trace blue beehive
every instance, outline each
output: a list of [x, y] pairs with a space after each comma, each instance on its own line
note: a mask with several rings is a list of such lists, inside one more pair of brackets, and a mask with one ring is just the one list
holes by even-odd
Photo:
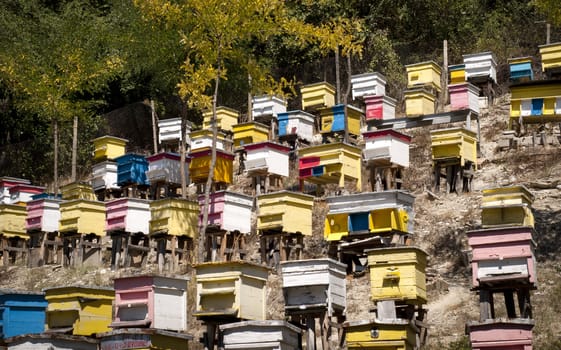
[[349, 219], [348, 224], [349, 228], [349, 232], [369, 231], [369, 212], [363, 212], [361, 213], [354, 213], [349, 215]]
[[47, 305], [48, 304], [43, 293], [24, 292], [4, 289], [0, 291], [0, 339], [11, 337], [24, 334], [41, 333], [45, 331], [45, 316]]
[[508, 60], [510, 71], [510, 77], [511, 81], [524, 81], [533, 80], [532, 59], [531, 57], [521, 57], [517, 58], [512, 58]]
[[120, 186], [124, 186], [133, 184], [140, 185], [150, 185], [146, 175], [146, 171], [148, 171], [148, 162], [144, 156], [136, 154], [126, 154], [115, 159], [118, 166], [117, 184]]

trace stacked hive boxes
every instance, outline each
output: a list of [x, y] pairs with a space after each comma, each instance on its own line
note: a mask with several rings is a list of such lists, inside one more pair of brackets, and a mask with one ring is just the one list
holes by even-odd
[[441, 67], [433, 61], [427, 61], [406, 66], [408, 85], [407, 83], [408, 90], [404, 91], [405, 97], [405, 101], [406, 115], [409, 117], [434, 114], [436, 110], [436, 101], [437, 95], [441, 90]]

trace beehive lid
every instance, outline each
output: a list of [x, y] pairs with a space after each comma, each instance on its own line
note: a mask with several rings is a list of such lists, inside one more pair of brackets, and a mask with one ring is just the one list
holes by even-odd
[[327, 197], [326, 201], [329, 207], [329, 214], [350, 213], [364, 211], [370, 211], [379, 209], [392, 208], [403, 206], [412, 207], [416, 198], [411, 194], [405, 191], [399, 190], [388, 190], [390, 191], [372, 192], [366, 192], [352, 195]]
[[509, 201], [513, 204], [524, 204], [531, 205], [533, 202], [535, 197], [529, 190], [528, 188], [521, 184], [521, 185], [510, 186], [494, 188], [483, 189], [482, 207], [508, 205]]
[[[390, 264], [394, 263], [407, 262], [417, 261], [426, 263], [426, 259], [429, 254], [420, 248], [413, 246], [401, 246], [399, 247], [389, 247], [368, 249], [364, 251], [368, 256], [369, 263], [373, 262], [376, 263], [386, 263]], [[393, 258], [390, 260], [387, 258], [391, 256]]]

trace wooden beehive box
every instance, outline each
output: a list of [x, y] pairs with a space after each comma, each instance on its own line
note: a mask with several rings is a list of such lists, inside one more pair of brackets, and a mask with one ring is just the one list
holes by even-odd
[[62, 233], [67, 233], [94, 234], [98, 236], [104, 236], [105, 234], [103, 222], [105, 222], [105, 203], [103, 202], [81, 199], [63, 201], [59, 204], [60, 214], [59, 231]]
[[252, 115], [253, 119], [258, 118], [264, 116], [272, 116], [276, 118], [279, 113], [285, 113], [287, 110], [287, 102], [282, 98], [277, 96], [267, 95], [253, 97], [252, 102]]
[[59, 222], [61, 217], [60, 210], [60, 204], [61, 200], [57, 198], [39, 198], [31, 201], [26, 204], [27, 215], [26, 218], [26, 231], [59, 232]]
[[460, 84], [466, 82], [465, 71], [465, 65], [463, 64], [455, 64], [457, 65], [452, 65], [448, 66], [450, 84]]
[[36, 333], [34, 334], [27, 334], [6, 339], [5, 338], [6, 349], [13, 350], [93, 350], [99, 350], [99, 340], [92, 337], [77, 336], [64, 334], [52, 333]]
[[520, 117], [524, 119], [532, 119], [545, 122], [547, 117], [555, 119], [558, 119], [561, 114], [561, 97], [559, 92], [561, 88], [561, 82], [558, 80], [544, 80], [539, 81], [534, 81], [516, 84], [511, 86], [510, 115], [511, 120], [519, 121]]
[[[217, 128], [224, 131], [233, 132], [233, 125], [238, 124], [239, 112], [233, 109], [221, 106], [216, 108], [216, 116]], [[211, 123], [213, 112], [210, 110], [203, 113], [203, 129], [211, 129]]]
[[409, 320], [401, 319], [394, 320], [354, 321], [344, 323], [343, 326], [345, 333], [346, 344], [348, 349], [365, 349], [394, 350], [412, 350], [417, 349], [416, 338], [418, 330]]
[[409, 89], [404, 91], [405, 98], [405, 102], [406, 116], [430, 115], [435, 113], [435, 95], [429, 91], [424, 88], [415, 88], [413, 89]]
[[533, 60], [531, 56], [522, 57], [512, 58], [508, 59], [509, 68], [510, 76], [510, 80], [515, 82], [520, 81], [526, 81], [533, 80], [533, 73], [532, 64]]
[[474, 112], [479, 113], [480, 110], [479, 105], [479, 88], [473, 84], [465, 82], [460, 84], [452, 84], [448, 86], [450, 99], [450, 104], [451, 110], [460, 110], [469, 109]]
[[404, 167], [409, 167], [409, 146], [411, 142], [411, 137], [392, 129], [387, 130], [369, 131], [362, 134], [364, 140], [363, 159], [368, 165], [375, 166], [381, 166], [398, 165]]
[[[251, 220], [253, 204], [253, 198], [243, 194], [230, 191], [218, 191], [210, 194], [209, 200], [208, 221], [208, 228], [213, 228], [232, 232], [237, 231], [241, 233], [251, 233]], [[198, 199], [201, 213], [199, 216], [199, 225], [201, 225], [203, 216], [204, 195], [199, 195]]]
[[259, 209], [259, 214], [257, 220], [257, 229], [262, 232], [271, 230], [292, 233], [300, 233], [304, 235], [312, 235], [312, 210], [314, 200], [312, 196], [300, 193], [287, 191], [280, 191], [257, 196], [257, 205]]
[[397, 101], [389, 96], [381, 96], [376, 95], [372, 96], [364, 96], [365, 110], [365, 117], [366, 121], [375, 120], [386, 120], [395, 118], [395, 109]]
[[344, 315], [346, 310], [346, 265], [337, 261], [323, 258], [325, 259], [318, 259], [287, 261], [281, 262], [281, 269], [283, 285], [283, 292], [285, 303], [285, 314], [298, 314], [316, 311], [325, 311], [329, 316]]
[[286, 321], [268, 320], [264, 321], [244, 321], [220, 325], [225, 350], [244, 349], [275, 350], [297, 350], [301, 349], [301, 341], [300, 341], [302, 330]]
[[256, 122], [250, 122], [246, 123], [237, 124], [232, 126], [233, 132], [234, 148], [242, 147], [247, 144], [249, 144], [267, 141], [269, 138], [269, 126]]
[[256, 143], [243, 146], [246, 153], [246, 158], [244, 164], [244, 171], [250, 176], [265, 175], [272, 174], [287, 177], [289, 176], [289, 156], [290, 148], [273, 142], [267, 141], [268, 142]]
[[[207, 148], [211, 148], [213, 135], [212, 130], [208, 129], [193, 131], [190, 133], [191, 141], [191, 151]], [[232, 149], [233, 141], [227, 137], [225, 132], [217, 131], [216, 149], [224, 151], [228, 151]]]
[[338, 183], [340, 187], [344, 187], [344, 179], [351, 179], [356, 180], [356, 186], [357, 190], [362, 190], [362, 176], [361, 172], [362, 152], [360, 148], [344, 143], [330, 143], [298, 149], [299, 163], [299, 176], [301, 180], [317, 184]]
[[112, 136], [103, 136], [92, 140], [94, 147], [94, 161], [99, 162], [99, 161], [112, 160], [125, 154], [125, 150], [128, 140]]
[[279, 113], [277, 117], [278, 119], [278, 135], [279, 139], [294, 137], [310, 142], [311, 142], [314, 134], [314, 123], [315, 117], [309, 113], [299, 110], [283, 113]]
[[11, 237], [17, 237], [25, 239], [29, 238], [26, 232], [26, 220], [27, 214], [26, 207], [21, 205], [9, 204], [0, 204], [0, 235], [10, 238]]
[[134, 184], [144, 186], [150, 185], [145, 173], [148, 171], [148, 162], [143, 155], [129, 153], [115, 159], [118, 165], [118, 173], [117, 182], [119, 186], [124, 186]]
[[194, 316], [203, 320], [266, 320], [266, 284], [268, 277], [269, 269], [264, 266], [244, 261], [231, 261], [216, 263], [203, 263], [195, 266], [196, 270], [197, 296]]
[[465, 74], [466, 80], [472, 82], [476, 83], [481, 82], [485, 82], [489, 80], [496, 82], [497, 81], [496, 74], [496, 60], [492, 52], [480, 52], [482, 53], [469, 54], [463, 55], [463, 59], [465, 67]]
[[553, 43], [545, 45], [539, 45], [539, 51], [541, 56], [542, 66], [542, 71], [545, 72], [549, 70], [558, 70], [561, 66], [561, 42], [556, 42], [558, 43]]
[[485, 189], [484, 188], [481, 208], [482, 208], [482, 227], [505, 226], [534, 226], [534, 218], [530, 207], [531, 207], [534, 197], [526, 187], [522, 185]]
[[[160, 144], [165, 143], [178, 143], [182, 140], [181, 129], [181, 118], [177, 118], [161, 119], [158, 120], [158, 139]], [[189, 145], [190, 143], [189, 135], [192, 126], [190, 121], [185, 121], [185, 130], [186, 144]]]
[[536, 245], [532, 238], [534, 231], [532, 227], [516, 227], [506, 228], [501, 227], [490, 229], [467, 231], [468, 243], [471, 249], [472, 281], [473, 288], [500, 285], [511, 285], [516, 282], [530, 285], [536, 287], [537, 283], [536, 264], [534, 252]]
[[151, 328], [131, 328], [127, 329], [119, 329], [109, 332], [99, 333], [95, 336], [98, 338], [99, 346], [97, 350], [146, 349], [144, 350], [177, 349], [187, 350], [190, 349], [189, 343], [193, 340], [193, 336], [189, 334]]
[[9, 191], [10, 188], [19, 184], [23, 184], [30, 185], [30, 181], [31, 180], [8, 177], [0, 177], [0, 203], [11, 204], [10, 192]]
[[[197, 184], [206, 182], [210, 169], [212, 153], [210, 148], [205, 148], [190, 152], [189, 155], [190, 158], [189, 171], [191, 182]], [[227, 184], [232, 183], [233, 177], [233, 169], [234, 155], [231, 153], [216, 149], [216, 162], [214, 170], [213, 178], [215, 182]]]
[[188, 278], [169, 277], [156, 275], [136, 275], [134, 276], [122, 277], [114, 279], [115, 298], [114, 307], [114, 317], [110, 327], [115, 328], [152, 328], [182, 332], [188, 331], [187, 302], [187, 292]]
[[370, 271], [371, 299], [375, 302], [387, 300], [394, 300], [416, 305], [426, 304], [427, 300], [426, 285], [426, 277], [425, 272], [427, 264], [427, 253], [419, 248], [411, 246], [404, 246], [400, 247], [380, 248], [367, 250], [368, 258], [368, 264]]
[[532, 349], [532, 342], [533, 338], [532, 331], [535, 322], [531, 319], [491, 319], [483, 322], [468, 322], [466, 328], [466, 332], [469, 336], [472, 350], [502, 349], [507, 350], [528, 350]]
[[66, 286], [45, 289], [45, 298], [48, 303], [46, 314], [46, 332], [52, 332], [65, 333], [75, 335], [90, 336], [100, 332], [105, 332], [110, 330], [109, 326], [112, 320], [112, 303], [115, 297], [113, 288], [99, 287], [75, 286]]
[[353, 100], [357, 100], [359, 98], [364, 98], [368, 96], [384, 96], [385, 94], [386, 78], [381, 73], [377, 72], [373, 72], [371, 73], [367, 73], [355, 75], [351, 75], [352, 95]]
[[434, 89], [437, 91], [441, 91], [441, 73], [442, 69], [436, 62], [432, 61], [423, 62], [407, 65], [405, 66], [407, 74], [408, 83], [407, 88], [425, 87], [429, 87]]
[[149, 234], [150, 208], [150, 201], [142, 199], [130, 198], [119, 198], [106, 202], [105, 201], [106, 217], [105, 228], [106, 232], [117, 232], [122, 231], [132, 233], [138, 233]]
[[[147, 179], [151, 184], [164, 183], [174, 185], [181, 185], [181, 164], [180, 155], [178, 154], [167, 152], [163, 152], [158, 154], [153, 155], [146, 158], [148, 162], [148, 169], [146, 173]], [[187, 181], [189, 178], [189, 174], [188, 170], [189, 166], [186, 158], [183, 165]]]
[[109, 189], [120, 189], [117, 183], [118, 173], [118, 166], [116, 162], [112, 161], [104, 161], [97, 163], [92, 166], [92, 177], [91, 181], [92, 187], [94, 191]]
[[439, 160], [440, 161], [459, 159], [461, 167], [468, 161], [472, 162], [476, 167], [477, 153], [477, 134], [469, 129], [461, 128], [449, 128], [430, 131], [431, 137], [431, 148], [433, 161]]
[[6, 289], [0, 289], [0, 325], [0, 339], [31, 333], [42, 333], [45, 328], [45, 314], [47, 306], [47, 302], [43, 293], [18, 291]]
[[302, 86], [300, 90], [302, 101], [302, 109], [311, 111], [315, 110], [319, 108], [332, 107], [335, 103], [335, 88], [330, 84], [326, 82], [322, 82], [318, 83]]
[[151, 219], [149, 225], [150, 234], [164, 233], [175, 236], [187, 236], [193, 238], [197, 236], [198, 232], [198, 228], [199, 206], [197, 202], [187, 200], [178, 198], [168, 198], [164, 199], [156, 200], [150, 202], [150, 207]]
[[64, 200], [75, 200], [79, 199], [90, 200], [97, 200], [96, 196], [91, 186], [87, 184], [78, 182], [74, 182], [63, 186], [60, 188], [63, 201]]
[[407, 233], [414, 233], [413, 207], [415, 196], [400, 190], [391, 190], [379, 192], [371, 192], [342, 196], [327, 197], [326, 201], [329, 209], [324, 222], [324, 238], [329, 241], [337, 241], [347, 236], [390, 233], [394, 230]]
[[364, 113], [358, 108], [350, 105], [339, 104], [326, 108], [319, 109], [320, 127], [320, 133], [329, 133], [336, 132], [341, 133], [345, 131], [345, 123], [346, 121], [348, 133], [354, 135], [359, 135]]
[[482, 194], [482, 208], [496, 206], [506, 206], [516, 204], [524, 204], [531, 206], [534, 200], [534, 195], [523, 185], [516, 185], [512, 186], [483, 189]]
[[17, 184], [9, 188], [10, 201], [9, 204], [21, 204], [29, 202], [32, 198], [34, 196], [39, 194], [44, 193], [45, 187], [40, 186], [36, 186], [25, 184]]

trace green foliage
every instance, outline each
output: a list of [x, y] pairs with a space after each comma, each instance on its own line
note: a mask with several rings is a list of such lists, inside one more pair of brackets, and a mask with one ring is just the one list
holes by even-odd
[[534, 0], [530, 2], [538, 9], [538, 11], [547, 17], [548, 21], [556, 25], [561, 25], [561, 6], [559, 6], [559, 2], [556, 0]]

